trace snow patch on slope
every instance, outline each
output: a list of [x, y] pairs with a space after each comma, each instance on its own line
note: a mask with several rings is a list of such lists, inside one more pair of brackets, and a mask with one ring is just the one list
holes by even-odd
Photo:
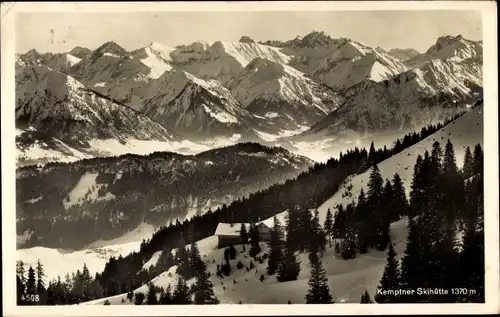
[[116, 257], [120, 255], [125, 256], [139, 249], [140, 242], [129, 243], [116, 245], [109, 245], [105, 247], [87, 249], [79, 251], [67, 252], [55, 249], [43, 247], [37, 247], [25, 249], [18, 249], [16, 252], [16, 258], [23, 261], [27, 269], [30, 265], [35, 267], [39, 258], [44, 267], [46, 275], [45, 280], [47, 284], [49, 280], [56, 279], [60, 275], [62, 279], [68, 273], [70, 275], [78, 270], [82, 270], [83, 264], [86, 264], [91, 275], [102, 272], [106, 263], [112, 255]]

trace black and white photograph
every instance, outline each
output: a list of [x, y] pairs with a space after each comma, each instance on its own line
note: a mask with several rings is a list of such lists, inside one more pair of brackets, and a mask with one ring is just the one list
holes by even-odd
[[457, 312], [499, 312], [498, 229], [498, 107], [495, 3], [489, 2], [408, 3], [404, 2], [296, 2], [273, 3], [256, 2], [168, 3], [18, 3], [2, 4], [2, 150], [3, 294], [9, 293], [6, 316], [36, 315], [59, 316], [89, 312], [105, 315], [151, 314], [157, 304], [155, 314], [211, 314], [213, 308], [226, 304], [234, 314], [311, 314], [311, 303], [327, 313], [379, 312], [408, 313], [391, 304], [437, 304], [398, 307], [426, 307], [427, 312], [439, 312], [440, 307]]

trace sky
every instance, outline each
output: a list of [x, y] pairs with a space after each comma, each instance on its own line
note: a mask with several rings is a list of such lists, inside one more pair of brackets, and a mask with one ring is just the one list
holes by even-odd
[[242, 35], [246, 35], [257, 41], [264, 40], [287, 40], [306, 35], [312, 31], [323, 31], [334, 38], [347, 37], [373, 47], [381, 47], [385, 49], [400, 48], [413, 48], [424, 53], [436, 40], [439, 36], [460, 34], [467, 39], [482, 40], [481, 11], [409, 10], [407, 11], [353, 11], [251, 12], [247, 11], [229, 12], [159, 12], [105, 13], [16, 13], [16, 53], [24, 53], [32, 48], [40, 52], [67, 52], [77, 45], [93, 49], [108, 41], [113, 41], [129, 51], [143, 47], [154, 41], [170, 46], [189, 44], [197, 40], [208, 41], [238, 41]]

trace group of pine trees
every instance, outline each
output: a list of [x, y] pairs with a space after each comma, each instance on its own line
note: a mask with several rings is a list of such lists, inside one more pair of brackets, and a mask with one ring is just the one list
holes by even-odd
[[334, 220], [332, 215], [332, 211], [328, 208], [324, 228], [327, 235], [330, 246], [333, 238], [336, 242], [335, 249], [343, 259], [350, 259], [355, 257], [359, 253], [366, 253], [369, 249], [374, 248], [381, 251], [386, 249], [389, 239], [389, 230], [390, 224], [409, 214], [409, 207], [403, 183], [398, 173], [394, 174], [392, 180], [387, 179], [384, 181], [377, 165], [373, 165], [369, 179], [367, 193], [362, 187], [356, 202], [354, 200], [345, 207], [342, 205], [337, 205]]
[[77, 304], [81, 302], [103, 297], [103, 289], [97, 280], [91, 276], [85, 263], [82, 271], [79, 270], [71, 275], [67, 274], [63, 280], [60, 276], [55, 280], [51, 280], [47, 286], [44, 280], [45, 274], [42, 263], [38, 261], [35, 270], [31, 265], [25, 273], [25, 266], [22, 261], [18, 261], [16, 278], [17, 282], [17, 301], [18, 305], [60, 305]]
[[[443, 295], [408, 293], [398, 296], [377, 293], [374, 300], [380, 303], [404, 303], [427, 302], [447, 303], [464, 302], [484, 302], [484, 231], [483, 160], [483, 151], [480, 145], [476, 144], [473, 155], [470, 148], [466, 148], [463, 169], [458, 168], [452, 143], [448, 140], [443, 153], [440, 143], [434, 142], [432, 152], [418, 157], [415, 165], [410, 197], [410, 215], [408, 223], [409, 234], [407, 240], [406, 249], [400, 262], [396, 258], [396, 253], [391, 243], [388, 252], [388, 261], [379, 285], [380, 290], [415, 290], [419, 288], [430, 289], [443, 289], [448, 291]], [[467, 292], [460, 292], [459, 289], [467, 289]]]
[[[213, 285], [210, 279], [211, 275], [201, 257], [199, 249], [196, 243], [193, 243], [188, 250], [181, 248], [177, 251], [175, 260], [178, 266], [176, 272], [179, 276], [175, 288], [172, 290], [170, 283], [166, 289], [160, 288], [156, 286], [152, 283], [148, 283], [148, 287], [147, 294], [137, 293], [129, 293], [129, 300], [134, 302], [135, 305], [175, 305], [196, 304], [200, 305], [205, 304], [218, 304], [219, 301], [214, 294], [213, 289]], [[190, 287], [187, 286], [186, 281], [191, 278], [195, 278], [195, 283]]]
[[273, 219], [274, 224], [270, 231], [270, 235], [268, 252], [267, 275], [276, 275], [278, 282], [285, 282], [297, 280], [301, 269], [297, 254], [300, 252], [308, 252], [311, 269], [308, 285], [310, 287], [305, 297], [306, 303], [310, 304], [333, 303], [333, 299], [329, 291], [328, 280], [326, 276], [326, 272], [322, 265], [321, 260], [318, 254], [325, 252], [327, 240], [325, 233], [319, 221], [318, 211], [311, 212], [298, 206], [288, 212], [284, 229], [276, 216]]

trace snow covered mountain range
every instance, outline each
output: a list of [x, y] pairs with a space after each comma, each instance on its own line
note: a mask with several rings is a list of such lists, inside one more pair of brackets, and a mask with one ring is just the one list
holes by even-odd
[[[198, 42], [173, 48], [154, 42], [147, 46], [129, 52], [114, 42], [108, 42], [93, 50], [77, 47], [67, 53], [39, 53], [34, 50], [17, 56], [16, 94], [19, 129], [24, 130], [30, 127], [62, 141], [71, 138], [70, 134], [86, 125], [101, 129], [99, 122], [107, 122], [103, 134], [89, 133], [85, 138], [94, 143], [119, 140], [131, 152], [131, 144], [139, 140], [160, 141], [164, 148], [179, 149], [168, 142], [224, 143], [238, 141], [272, 142], [302, 133], [293, 140], [317, 140], [325, 135], [341, 138], [345, 135], [360, 137], [382, 131], [415, 128], [462, 110], [480, 95], [482, 87], [482, 43], [465, 39], [461, 35], [441, 37], [423, 54], [411, 50], [372, 48], [350, 39], [334, 39], [322, 32], [311, 33], [288, 41], [269, 41], [257, 43], [244, 35], [239, 42]], [[118, 110], [109, 121], [102, 114], [89, 111], [100, 107], [101, 102]], [[39, 109], [48, 99], [51, 105], [60, 104], [59, 97], [66, 101], [66, 110], [53, 106], [48, 111]], [[103, 151], [77, 146], [74, 150], [94, 155]], [[29, 157], [26, 151], [40, 143], [33, 139], [32, 144], [22, 144], [24, 156]], [[87, 111], [73, 104], [76, 99]], [[36, 98], [29, 93], [34, 87]], [[69, 115], [70, 111], [83, 112], [78, 114]], [[72, 82], [76, 88], [64, 83]]]

